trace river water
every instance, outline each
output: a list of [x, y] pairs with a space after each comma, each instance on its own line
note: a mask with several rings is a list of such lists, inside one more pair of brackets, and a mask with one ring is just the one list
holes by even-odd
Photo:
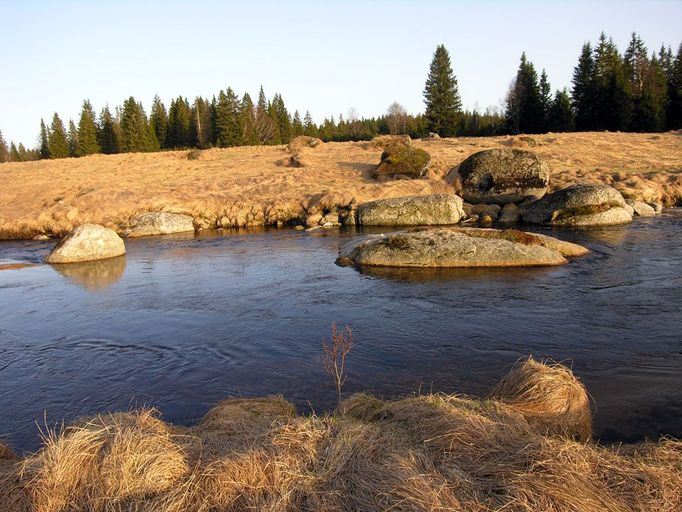
[[320, 365], [322, 337], [329, 334], [331, 321], [352, 326], [356, 344], [349, 358], [345, 393], [364, 390], [387, 398], [425, 390], [484, 395], [518, 359], [530, 355], [566, 362], [586, 384], [596, 406], [595, 433], [603, 442], [632, 441], [666, 435], [682, 437], [682, 211], [668, 209], [661, 217], [637, 220], [632, 225], [585, 231], [542, 231], [589, 247], [592, 253], [560, 267], [512, 270], [426, 271], [387, 269], [365, 273], [334, 265], [339, 245], [359, 233], [333, 230], [302, 232], [286, 229], [217, 232], [127, 240], [127, 256], [102, 262], [56, 267], [40, 264], [55, 242], [0, 241], [0, 264], [23, 262], [37, 265], [0, 270], [0, 434], [21, 451], [39, 447], [39, 429], [84, 415], [145, 405], [158, 407], [167, 421], [192, 424], [223, 397], [281, 393], [302, 411], [323, 411], [335, 404], [333, 384]]

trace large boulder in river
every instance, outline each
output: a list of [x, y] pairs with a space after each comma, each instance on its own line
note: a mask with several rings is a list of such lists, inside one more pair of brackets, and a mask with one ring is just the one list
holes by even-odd
[[115, 231], [96, 224], [83, 224], [75, 229], [59, 242], [46, 259], [46, 263], [71, 263], [97, 260], [116, 257], [125, 254], [125, 244]]
[[137, 237], [178, 233], [194, 231], [193, 217], [188, 215], [175, 213], [163, 212], [149, 212], [131, 218], [130, 222], [130, 226], [126, 234], [127, 237]]
[[406, 144], [396, 143], [397, 144], [388, 145], [381, 155], [381, 161], [378, 165], [374, 173], [374, 178], [378, 180], [401, 179], [417, 179], [423, 177], [428, 170], [431, 160], [430, 154], [423, 150]]
[[470, 156], [461, 163], [458, 169], [462, 190], [462, 195], [465, 201], [476, 204], [480, 203], [495, 204], [517, 203], [529, 199], [538, 199], [546, 194], [549, 182], [549, 172], [547, 164], [532, 152], [514, 149], [491, 149], [478, 152]]
[[504, 230], [472, 228], [423, 228], [384, 235], [372, 235], [361, 237], [346, 244], [341, 248], [337, 264], [344, 265], [437, 268], [509, 267], [559, 265], [567, 262], [566, 257], [582, 255], [588, 252], [584, 247], [561, 241], [551, 237], [514, 230]]
[[593, 185], [581, 184], [571, 186], [555, 192], [527, 206], [523, 213], [523, 221], [527, 223], [558, 226], [592, 226], [622, 224], [632, 222], [632, 216], [621, 194], [615, 189], [607, 185]]
[[357, 210], [357, 220], [359, 225], [370, 226], [405, 226], [428, 225], [441, 225], [456, 224], [465, 216], [462, 199], [458, 196], [445, 194], [436, 194], [432, 195], [399, 197], [379, 200], [361, 204]]

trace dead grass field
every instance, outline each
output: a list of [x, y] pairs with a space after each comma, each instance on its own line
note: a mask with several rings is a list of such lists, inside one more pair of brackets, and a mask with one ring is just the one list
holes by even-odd
[[41, 234], [61, 235], [83, 222], [95, 222], [123, 231], [131, 215], [148, 211], [166, 211], [192, 214], [198, 227], [239, 227], [287, 222], [337, 206], [343, 206], [379, 198], [452, 191], [452, 187], [445, 178], [453, 167], [474, 152], [493, 147], [517, 147], [539, 153], [549, 163], [554, 189], [577, 182], [603, 182], [614, 186], [630, 197], [671, 205], [682, 199], [682, 132], [658, 134], [592, 133], [550, 134], [531, 136], [415, 140], [413, 144], [428, 151], [432, 157], [432, 166], [427, 179], [378, 183], [370, 178], [382, 151], [367, 143], [327, 143], [314, 148], [306, 148], [300, 158], [305, 167], [288, 167], [283, 165], [289, 156], [286, 147], [247, 147], [205, 150], [196, 160], [188, 160], [186, 151], [143, 154], [98, 155], [75, 159], [0, 164], [0, 238], [26, 238]]
[[609, 512], [642, 511], [676, 512], [682, 509], [682, 442], [671, 439], [628, 446], [602, 447], [590, 441], [590, 408], [586, 390], [567, 368], [528, 360], [517, 365], [492, 393], [495, 398], [479, 399], [454, 395], [417, 395], [387, 402], [365, 394], [356, 394], [342, 402], [334, 416], [297, 416], [292, 405], [280, 397], [225, 400], [212, 409], [196, 427], [176, 427], [163, 422], [153, 409], [103, 415], [78, 421], [61, 432], [48, 434], [43, 449], [22, 459], [0, 449], [0, 509], [4, 512], [239, 512], [250, 510], [277, 512], [314, 511], [347, 512], [402, 511], [424, 512], [443, 511], [482, 512], [502, 511]]

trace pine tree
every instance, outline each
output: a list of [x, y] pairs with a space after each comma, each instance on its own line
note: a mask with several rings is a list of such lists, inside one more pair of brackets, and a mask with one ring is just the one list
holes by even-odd
[[216, 144], [220, 147], [228, 147], [240, 145], [242, 140], [242, 130], [240, 122], [240, 105], [239, 98], [229, 86], [226, 91], [220, 91], [215, 108], [215, 136]]
[[305, 136], [318, 137], [318, 129], [313, 120], [308, 110], [304, 116], [303, 127]]
[[124, 101], [120, 124], [120, 148], [122, 152], [148, 152], [158, 150], [158, 142], [153, 131], [149, 125], [143, 107], [132, 96]]
[[249, 94], [245, 93], [241, 101], [239, 117], [242, 136], [241, 139], [241, 145], [258, 145], [260, 142], [256, 128], [256, 111], [252, 100]]
[[211, 108], [211, 104], [206, 100], [201, 97], [196, 97], [191, 109], [190, 132], [190, 146], [202, 148], [207, 148], [212, 147], [214, 130], [213, 123], [213, 118]]
[[552, 103], [551, 87], [545, 70], [543, 68], [540, 78], [539, 86], [540, 92], [540, 99], [542, 108], [543, 122], [540, 131], [544, 132], [548, 131], [548, 126], [549, 113]]
[[541, 133], [544, 128], [544, 114], [540, 88], [536, 71], [532, 63], [528, 61], [524, 52], [521, 57], [520, 65], [507, 97], [507, 103], [505, 116], [507, 121], [508, 129], [515, 133]]
[[168, 132], [168, 115], [165, 107], [158, 95], [155, 95], [152, 105], [149, 122], [151, 127], [154, 132], [161, 149], [168, 149], [168, 144], [167, 138]]
[[32, 156], [31, 155], [26, 149], [23, 144], [24, 143], [20, 143], [18, 147], [19, 161], [28, 161], [32, 160]]
[[0, 163], [8, 162], [9, 160], [9, 149], [6, 142], [3, 137], [1, 130], [0, 132]]
[[671, 61], [669, 76], [667, 82], [668, 95], [668, 100], [666, 112], [666, 125], [668, 129], [682, 129], [682, 44], [679, 45], [675, 58]]
[[84, 156], [92, 154], [99, 153], [101, 149], [97, 139], [97, 128], [94, 110], [89, 100], [85, 100], [83, 104], [78, 126], [77, 139], [77, 147], [76, 156]]
[[284, 101], [281, 95], [278, 93], [273, 101], [273, 115], [278, 127], [280, 143], [284, 144], [288, 144], [292, 137], [292, 120], [285, 106]]
[[548, 119], [548, 129], [553, 132], [569, 132], [575, 130], [575, 117], [570, 98], [567, 89], [561, 91], [557, 90], [549, 108]]
[[298, 110], [296, 110], [293, 117], [292, 124], [292, 137], [296, 137], [304, 134], [304, 130], [303, 124], [302, 122]]
[[67, 142], [69, 150], [69, 157], [76, 157], [78, 152], [79, 139], [78, 138], [78, 132], [73, 120], [69, 119], [69, 126], [67, 136]]
[[117, 120], [112, 115], [107, 105], [102, 111], [100, 115], [98, 129], [98, 143], [104, 154], [115, 154], [121, 152], [120, 143], [120, 127]]
[[458, 117], [461, 112], [461, 101], [458, 90], [457, 80], [452, 70], [449, 54], [444, 45], [439, 45], [434, 53], [423, 94], [425, 99], [426, 109], [425, 115], [429, 124], [429, 130], [442, 136], [447, 137], [455, 135]]
[[595, 51], [595, 83], [596, 87], [595, 104], [595, 129], [603, 129], [613, 131], [623, 131], [629, 129], [632, 118], [633, 103], [630, 89], [623, 60], [612, 40], [607, 38], [603, 32], [602, 33]]
[[255, 122], [254, 126], [258, 141], [258, 144], [266, 144], [271, 142], [276, 136], [277, 125], [270, 115], [269, 110], [270, 106], [267, 101], [262, 85], [261, 84], [258, 100], [255, 111]]
[[187, 98], [179, 97], [171, 102], [168, 115], [169, 120], [167, 137], [168, 143], [168, 147], [173, 148], [186, 148], [192, 145], [190, 129], [191, 125], [191, 110]]
[[65, 158], [69, 156], [69, 147], [65, 128], [63, 122], [55, 112], [51, 125], [49, 136], [49, 154], [51, 159]]
[[22, 161], [21, 155], [20, 154], [14, 142], [11, 142], [9, 152], [9, 161], [12, 162], [18, 162]]
[[49, 138], [48, 131], [45, 124], [43, 119], [41, 119], [40, 133], [39, 140], [39, 150], [41, 159], [50, 159], [49, 144]]
[[572, 96], [575, 113], [576, 128], [582, 131], [595, 129], [596, 124], [595, 111], [596, 92], [595, 75], [595, 65], [593, 57], [593, 52], [589, 42], [583, 45], [578, 64], [574, 69], [572, 81], [573, 86], [572, 91]]

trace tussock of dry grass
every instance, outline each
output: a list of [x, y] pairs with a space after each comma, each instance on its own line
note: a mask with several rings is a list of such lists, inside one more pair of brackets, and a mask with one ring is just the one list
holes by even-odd
[[[294, 141], [291, 154], [285, 146], [249, 147], [202, 150], [196, 160], [189, 160], [187, 151], [141, 154], [95, 155], [82, 158], [0, 164], [0, 238], [29, 237], [39, 234], [63, 235], [78, 225], [91, 221], [123, 232], [131, 216], [150, 211], [165, 211], [190, 214], [201, 227], [239, 227], [291, 222], [330, 209], [382, 198], [457, 191], [443, 177], [472, 153], [486, 149], [513, 146], [537, 153], [548, 163], [551, 173], [550, 186], [555, 189], [576, 183], [605, 183], [620, 189], [627, 197], [670, 204], [682, 199], [682, 134], [672, 132], [663, 134], [589, 133], [550, 134], [533, 136], [531, 145], [521, 137], [460, 138], [415, 140], [412, 145], [429, 153], [432, 163], [424, 179], [377, 182], [370, 178], [380, 160], [382, 148], [393, 139], [384, 137], [369, 143], [325, 143], [311, 149], [305, 139]], [[292, 167], [291, 156], [296, 156]]]
[[[229, 399], [219, 403], [197, 426], [171, 428], [149, 411], [96, 417], [45, 438], [45, 448], [21, 462], [0, 461], [0, 509], [4, 511], [172, 512], [301, 511], [523, 511], [679, 511], [682, 506], [682, 442], [674, 440], [608, 448], [572, 439], [577, 433], [584, 439], [582, 411], [584, 389], [566, 368], [529, 361], [517, 365], [494, 391], [501, 399], [482, 400], [452, 395], [417, 395], [387, 402], [362, 393], [342, 401], [335, 416], [295, 416], [293, 406], [279, 396], [253, 400]], [[562, 430], [554, 427], [559, 416], [574, 427]], [[544, 406], [548, 420], [541, 422]]]

